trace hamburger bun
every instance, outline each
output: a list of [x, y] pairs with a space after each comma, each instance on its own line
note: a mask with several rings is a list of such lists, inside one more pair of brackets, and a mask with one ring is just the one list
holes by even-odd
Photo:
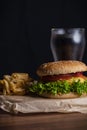
[[87, 95], [86, 93], [83, 93], [80, 97], [77, 93], [71, 92], [70, 93], [64, 94], [58, 94], [54, 95], [49, 93], [44, 93], [39, 96], [41, 96], [46, 98], [57, 99], [66, 99], [77, 98], [81, 97], [79, 98], [84, 97], [86, 97]]
[[71, 60], [67, 61], [62, 61], [50, 62], [42, 64], [37, 70], [37, 75], [41, 77], [44, 76], [51, 75], [55, 75], [64, 74], [71, 73], [82, 72], [87, 71], [87, 67], [85, 63], [84, 65], [84, 63], [79, 61], [74, 61]]

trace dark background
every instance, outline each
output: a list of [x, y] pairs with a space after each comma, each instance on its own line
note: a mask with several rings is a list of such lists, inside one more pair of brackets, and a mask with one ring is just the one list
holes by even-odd
[[[4, 74], [9, 74], [13, 72], [28, 72], [31, 76], [36, 78], [36, 70], [39, 65], [45, 62], [52, 61], [53, 61], [53, 59], [50, 48], [50, 32], [51, 28], [56, 27], [84, 27], [86, 30], [87, 22], [87, 7], [86, 0], [35, 0], [23, 0], [25, 1], [17, 0], [1, 0], [0, 3], [0, 77]], [[87, 52], [86, 54], [87, 49], [85, 49], [83, 60], [86, 64], [87, 62]], [[87, 34], [86, 32], [86, 36], [87, 38]]]

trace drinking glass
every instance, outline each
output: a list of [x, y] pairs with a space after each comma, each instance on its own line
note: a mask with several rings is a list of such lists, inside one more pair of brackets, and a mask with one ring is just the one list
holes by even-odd
[[81, 61], [83, 57], [85, 46], [86, 43], [85, 38], [85, 29], [83, 28], [65, 28], [67, 29], [63, 28], [55, 28], [51, 29], [51, 38], [50, 45], [54, 60], [54, 61], [61, 60], [79, 60]]

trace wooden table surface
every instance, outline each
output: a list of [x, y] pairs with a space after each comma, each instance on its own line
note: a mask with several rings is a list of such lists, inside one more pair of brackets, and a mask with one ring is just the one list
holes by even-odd
[[77, 129], [82, 130], [87, 130], [87, 114], [75, 113], [64, 114], [56, 113], [43, 113], [35, 114], [19, 115], [12, 115], [2, 111], [1, 109], [0, 111], [0, 130], [79, 130]]

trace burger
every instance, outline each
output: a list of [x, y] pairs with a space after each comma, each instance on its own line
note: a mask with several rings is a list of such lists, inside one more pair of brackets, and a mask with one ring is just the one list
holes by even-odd
[[87, 96], [87, 77], [82, 73], [86, 71], [87, 71], [87, 67], [86, 64], [80, 61], [68, 60], [64, 60], [66, 61], [61, 61], [51, 62], [45, 63], [39, 66], [36, 73], [39, 77], [39, 81], [38, 82], [34, 82], [29, 88], [29, 91], [38, 95], [41, 96], [49, 98], [74, 98]]

